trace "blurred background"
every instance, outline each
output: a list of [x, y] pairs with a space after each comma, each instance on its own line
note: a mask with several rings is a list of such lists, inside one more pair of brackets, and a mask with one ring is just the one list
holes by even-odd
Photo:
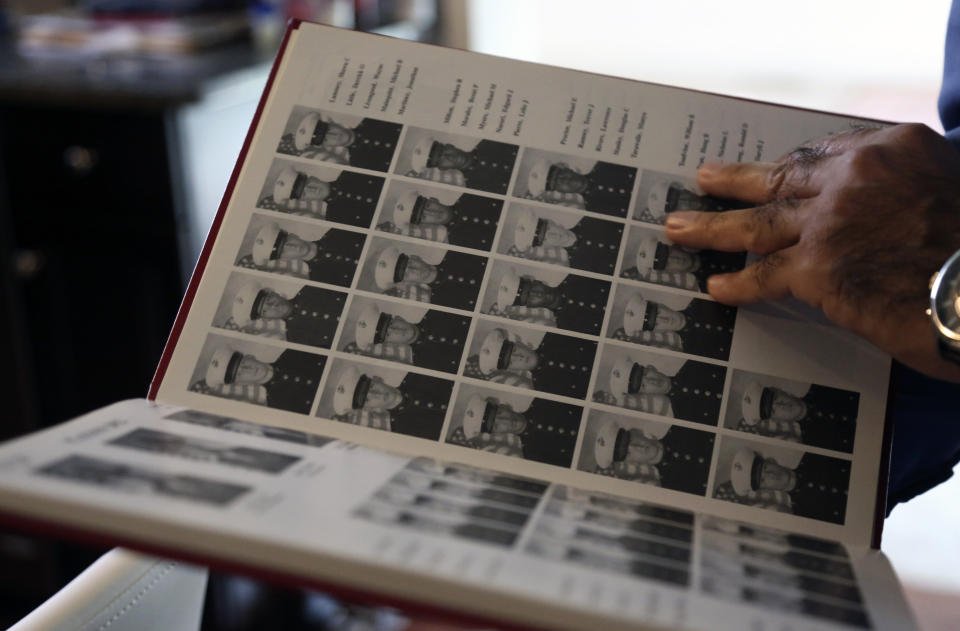
[[[123, 398], [144, 396], [181, 296], [227, 182], [289, 16], [525, 60], [885, 120], [920, 121], [940, 130], [936, 112], [949, 0], [903, 1], [810, 0], [797, 4], [752, 0], [704, 1], [515, 0], [0, 0], [0, 356], [6, 361], [0, 382], [0, 440], [33, 431]], [[960, 590], [960, 486], [955, 479], [895, 510], [886, 527], [884, 547], [906, 585], [927, 629], [949, 628]], [[104, 551], [0, 530], [0, 624], [10, 624], [38, 605]], [[205, 620], [205, 628], [245, 629], [234, 615], [231, 623]], [[235, 579], [244, 589], [220, 589], [220, 596], [251, 593], [251, 583]]]

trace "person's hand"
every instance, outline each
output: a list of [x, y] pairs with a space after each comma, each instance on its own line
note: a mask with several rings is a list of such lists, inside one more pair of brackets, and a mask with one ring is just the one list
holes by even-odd
[[930, 276], [960, 247], [960, 154], [947, 140], [921, 124], [909, 124], [880, 129], [864, 129], [835, 135], [802, 146], [773, 163], [705, 164], [698, 173], [698, 183], [707, 194], [755, 203], [755, 207], [718, 213], [679, 211], [668, 216], [665, 236], [679, 244], [704, 249], [753, 252], [763, 257], [741, 272], [711, 276], [707, 291], [721, 303], [738, 305], [793, 296], [821, 310], [833, 323], [859, 334], [906, 365], [934, 377], [960, 381], [960, 366], [939, 357], [933, 328], [927, 315]]

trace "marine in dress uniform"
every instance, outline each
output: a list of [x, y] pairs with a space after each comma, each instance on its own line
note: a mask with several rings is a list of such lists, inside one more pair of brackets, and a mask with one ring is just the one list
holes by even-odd
[[530, 276], [520, 276], [511, 269], [502, 277], [498, 289], [498, 303], [501, 310], [512, 305], [547, 308], [555, 315], [557, 327], [594, 335], [599, 335], [610, 288], [610, 282], [569, 274], [555, 288]]
[[395, 246], [389, 246], [380, 252], [375, 267], [375, 282], [380, 289], [385, 291], [393, 288], [396, 284], [406, 282], [420, 282], [415, 278], [411, 278], [408, 267], [425, 267], [435, 269], [435, 277], [429, 281], [431, 303], [470, 311], [474, 309], [486, 266], [486, 257], [450, 251], [446, 251], [442, 260], [436, 265], [425, 263], [419, 256], [401, 253]]
[[795, 515], [840, 524], [844, 524], [850, 473], [850, 462], [817, 454], [805, 453], [795, 468], [791, 469], [784, 467], [771, 458], [766, 458], [752, 449], [742, 448], [735, 454], [731, 464], [731, 482], [736, 493], [743, 496], [759, 490], [774, 490], [787, 492], [791, 501], [791, 512]]
[[[310, 280], [348, 287], [350, 286], [359, 261], [365, 239], [364, 234], [333, 228], [329, 229], [319, 240], [308, 242], [285, 230], [281, 230], [275, 222], [263, 227], [255, 238], [252, 255], [254, 263], [259, 267], [263, 267], [270, 261], [299, 260], [306, 264]], [[285, 253], [285, 245], [292, 241], [297, 246], [295, 254]]]
[[565, 541], [559, 541], [552, 539], [534, 538], [528, 545], [528, 551], [553, 559], [599, 569], [604, 572], [616, 572], [633, 576], [682, 586], [689, 584], [689, 569], [657, 564], [619, 554], [601, 553], [587, 546], [575, 547], [579, 542], [572, 538]]
[[616, 362], [610, 371], [610, 383], [611, 393], [619, 403], [625, 400], [625, 395], [633, 395], [641, 393], [665, 395], [669, 400], [674, 418], [712, 425], [717, 424], [727, 369], [721, 366], [689, 360], [684, 362], [674, 375], [665, 375], [652, 366], [645, 366], [625, 356]]
[[383, 312], [375, 305], [370, 304], [357, 319], [356, 342], [362, 349], [383, 343], [406, 344], [412, 349], [414, 365], [430, 369], [453, 373], [457, 373], [470, 324], [471, 318], [460, 315], [430, 310], [417, 323], [410, 323], [399, 316]]
[[[219, 348], [214, 352], [206, 373], [207, 384], [211, 386], [238, 384], [260, 385], [266, 391], [266, 405], [270, 407], [305, 414], [309, 413], [321, 378], [326, 360], [325, 356], [293, 350], [285, 350], [271, 363], [261, 362], [253, 356], [223, 348]], [[237, 376], [241, 368], [241, 363], [254, 365], [260, 368], [264, 378], [257, 377], [250, 381], [245, 381], [245, 375]], [[266, 366], [269, 370], [261, 370]]]
[[591, 217], [583, 217], [572, 227], [566, 228], [551, 220], [537, 216], [532, 210], [524, 208], [519, 213], [514, 235], [514, 243], [519, 253], [527, 253], [533, 248], [563, 247], [567, 254], [570, 267], [605, 274], [612, 275], [614, 271], [624, 225]]
[[654, 466], [658, 472], [660, 485], [665, 488], [705, 496], [707, 488], [707, 483], [714, 443], [714, 435], [684, 427], [672, 426], [661, 438], [653, 438], [636, 429], [626, 429], [610, 419], [599, 429], [594, 443], [594, 456], [599, 468], [606, 469], [618, 463]]
[[411, 155], [411, 166], [416, 173], [435, 168], [443, 170], [454, 169], [463, 174], [465, 187], [500, 194], [506, 194], [518, 151], [518, 146], [489, 140], [481, 140], [468, 152], [448, 143], [442, 143], [429, 137], [420, 140], [414, 148]]
[[332, 181], [326, 181], [296, 170], [290, 166], [281, 171], [274, 183], [273, 198], [280, 210], [360, 227], [369, 227], [377, 205], [384, 182], [383, 178], [344, 170]]
[[635, 341], [645, 332], [675, 333], [680, 337], [683, 352], [727, 361], [729, 356], [737, 310], [736, 308], [713, 302], [694, 299], [684, 309], [677, 311], [643, 297], [642, 293], [635, 293], [627, 302], [624, 313], [623, 328], [626, 340]]
[[795, 423], [799, 426], [800, 434], [797, 439], [804, 444], [851, 453], [853, 449], [859, 405], [859, 393], [815, 384], [811, 385], [803, 397], [797, 397], [776, 387], [765, 387], [757, 382], [752, 382], [745, 388], [742, 403], [743, 418], [738, 430], [765, 435], [778, 436], [782, 433], [777, 431], [781, 425]]
[[413, 512], [401, 508], [378, 503], [365, 505], [358, 513], [367, 516], [377, 521], [391, 525], [398, 524], [414, 528], [421, 532], [441, 534], [505, 546], [512, 546], [518, 536], [518, 531], [504, 524], [502, 529], [470, 522], [461, 515]]
[[635, 218], [642, 220], [651, 220], [656, 223], [663, 224], [667, 215], [677, 210], [689, 210], [705, 212], [718, 212], [748, 207], [745, 204], [704, 195], [699, 195], [689, 189], [679, 182], [666, 180], [661, 180], [653, 185], [648, 192], [646, 210], [649, 216], [642, 215]]
[[652, 271], [659, 272], [679, 272], [692, 274], [695, 278], [700, 291], [706, 292], [707, 280], [710, 275], [728, 273], [743, 270], [746, 260], [746, 252], [722, 252], [705, 250], [697, 251], [662, 242], [653, 237], [641, 240], [636, 255], [636, 271], [628, 270], [624, 272], [624, 277], [642, 280]]
[[473, 439], [481, 434], [510, 433], [519, 437], [525, 459], [563, 467], [570, 467], [579, 431], [582, 408], [567, 404], [535, 398], [526, 410], [520, 412], [494, 398], [475, 394], [470, 399], [463, 413], [463, 430], [467, 439]]
[[486, 376], [498, 371], [505, 371], [529, 373], [536, 390], [577, 398], [585, 398], [597, 348], [597, 342], [553, 333], [546, 333], [535, 349], [519, 341], [511, 341], [506, 330], [497, 328], [487, 332], [479, 351], [479, 369]]
[[469, 194], [462, 194], [453, 204], [442, 204], [435, 198], [422, 195], [415, 191], [411, 191], [398, 198], [393, 211], [393, 223], [401, 228], [408, 226], [445, 226], [447, 233], [447, 241], [454, 245], [488, 251], [491, 249], [502, 207], [502, 202], [495, 199]]
[[661, 542], [628, 534], [615, 534], [584, 527], [576, 520], [552, 520], [548, 522], [539, 524], [538, 534], [542, 532], [555, 539], [567, 540], [577, 544], [588, 543], [598, 547], [605, 548], [610, 552], [617, 552], [618, 556], [639, 554], [645, 556], [654, 556], [680, 563], [689, 563], [691, 556], [691, 548]]
[[[450, 381], [409, 372], [396, 387], [387, 386], [380, 381], [380, 386], [400, 392], [400, 400], [396, 405], [386, 410], [389, 414], [391, 422], [391, 432], [433, 440], [439, 439], [440, 434], [453, 385]], [[354, 410], [369, 408], [367, 396], [374, 379], [351, 366], [342, 375], [336, 387], [333, 400], [334, 410], [337, 415], [342, 415]]]
[[[311, 149], [318, 149], [342, 155], [339, 150], [345, 149], [347, 153], [342, 157], [352, 166], [384, 172], [388, 172], [401, 130], [403, 125], [368, 118], [364, 118], [357, 126], [350, 128], [328, 121], [324, 121], [319, 113], [309, 113], [302, 118], [294, 135], [294, 144], [299, 153]], [[343, 135], [343, 131], [350, 132]]]
[[455, 501], [445, 498], [418, 493], [409, 489], [394, 487], [387, 487], [376, 494], [376, 498], [396, 504], [418, 507], [427, 512], [435, 512], [448, 515], [458, 515], [501, 522], [507, 527], [520, 528], [525, 524], [529, 516], [528, 512], [523, 512], [481, 504], [465, 504], [461, 501]]
[[528, 175], [528, 191], [534, 198], [550, 192], [579, 194], [583, 200], [585, 210], [623, 218], [627, 216], [637, 171], [633, 167], [597, 161], [588, 173], [583, 174], [563, 163], [552, 163], [546, 160], [538, 160], [532, 167]]
[[309, 286], [301, 288], [293, 297], [288, 299], [269, 289], [259, 288], [254, 284], [248, 284], [241, 288], [235, 296], [232, 307], [232, 316], [237, 325], [242, 328], [254, 320], [265, 319], [275, 319], [284, 321], [287, 341], [327, 348], [331, 347], [347, 295], [338, 292]]

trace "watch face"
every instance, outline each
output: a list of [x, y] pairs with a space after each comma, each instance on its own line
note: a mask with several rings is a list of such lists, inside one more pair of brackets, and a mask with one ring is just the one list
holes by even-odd
[[960, 252], [950, 258], [939, 273], [933, 287], [931, 296], [935, 322], [941, 334], [954, 340], [960, 340]]

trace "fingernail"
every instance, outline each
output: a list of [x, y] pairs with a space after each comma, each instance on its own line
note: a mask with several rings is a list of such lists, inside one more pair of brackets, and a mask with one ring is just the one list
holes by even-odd
[[723, 165], [722, 163], [714, 162], [708, 162], [700, 166], [697, 172], [697, 177], [698, 183], [702, 186], [708, 186], [720, 176], [720, 172]]
[[707, 278], [707, 290], [712, 296], [716, 292], [722, 291], [727, 282], [725, 275], [713, 275]]
[[665, 226], [668, 230], [679, 231], [683, 230], [691, 226], [699, 215], [699, 211], [676, 211], [669, 214], [666, 221]]

